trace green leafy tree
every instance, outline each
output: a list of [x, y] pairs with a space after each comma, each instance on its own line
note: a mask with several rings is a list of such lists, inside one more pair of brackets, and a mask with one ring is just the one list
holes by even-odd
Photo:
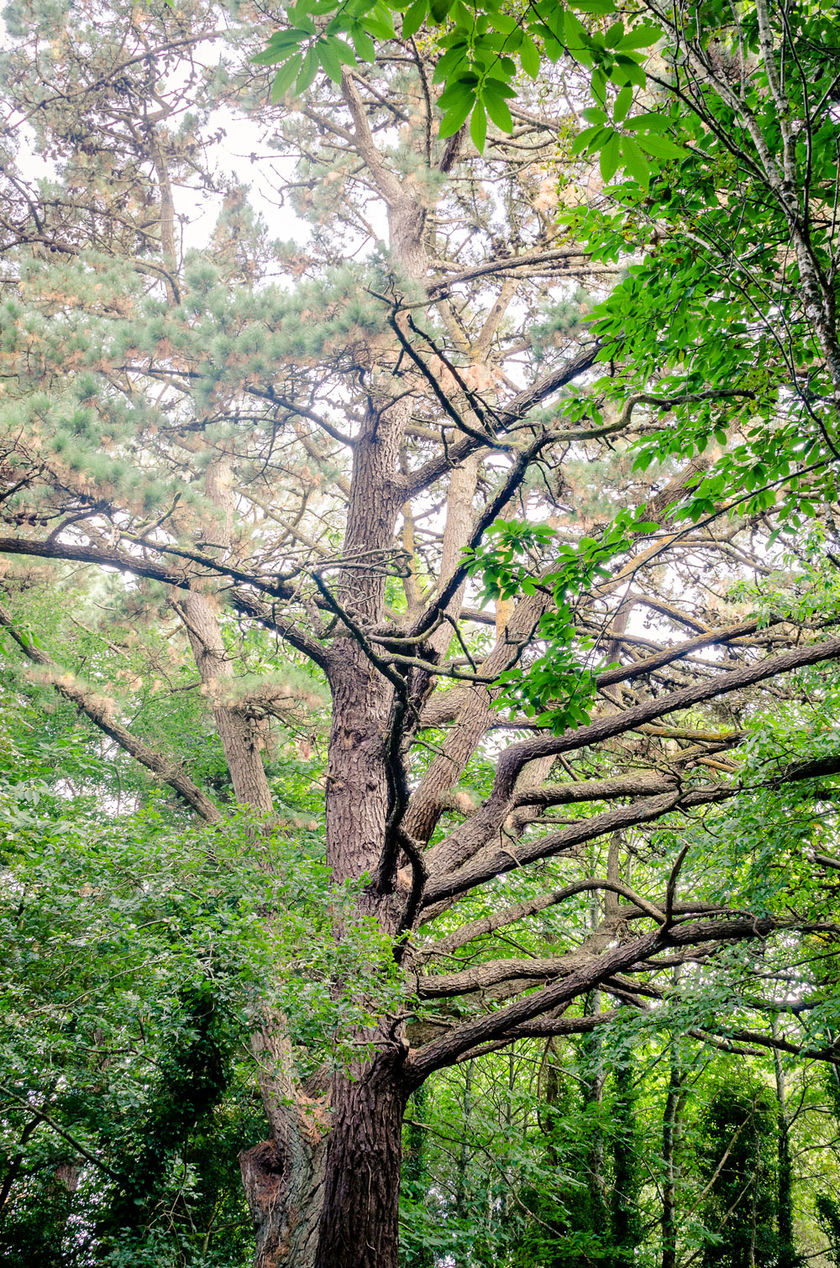
[[774, 1106], [768, 1089], [757, 1082], [742, 1082], [719, 1087], [708, 1108], [701, 1148], [702, 1171], [706, 1184], [704, 1216], [707, 1232], [704, 1264], [722, 1263], [733, 1268], [776, 1263], [777, 1252], [775, 1155], [776, 1151]]

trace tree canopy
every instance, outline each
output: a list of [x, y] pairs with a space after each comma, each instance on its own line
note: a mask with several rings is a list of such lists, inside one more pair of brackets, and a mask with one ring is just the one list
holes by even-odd
[[836, 842], [840, 556], [835, 519], [840, 368], [836, 315], [839, 21], [828, 3], [452, 4], [299, 3], [279, 15], [209, 4], [25, 2], [6, 10], [0, 224], [0, 576], [2, 918], [10, 984], [3, 995], [0, 1245], [11, 1263], [69, 1264], [396, 1268], [401, 1218], [407, 1264], [627, 1263], [780, 1265], [838, 1253], [837, 1142], [816, 1124], [837, 1121]]

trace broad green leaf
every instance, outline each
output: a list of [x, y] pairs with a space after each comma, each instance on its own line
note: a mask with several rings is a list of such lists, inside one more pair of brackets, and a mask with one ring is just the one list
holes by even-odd
[[643, 24], [633, 28], [623, 36], [620, 47], [622, 51], [648, 47], [656, 43], [663, 36], [660, 28], [652, 24]]
[[623, 136], [621, 142], [621, 150], [622, 160], [629, 176], [646, 190], [648, 186], [650, 177], [650, 165], [637, 144], [631, 137]]
[[473, 111], [470, 123], [470, 133], [472, 141], [479, 153], [483, 153], [486, 140], [487, 122], [486, 113], [484, 107], [481, 103], [477, 103]]
[[489, 76], [484, 80], [483, 87], [485, 93], [491, 93], [497, 96], [510, 99], [516, 97], [516, 90], [508, 83], [493, 76]]
[[429, 7], [430, 15], [433, 22], [438, 25], [442, 24], [448, 15], [451, 8], [453, 0], [430, 0]]
[[[560, 38], [568, 44], [571, 51], [576, 55], [589, 48], [591, 42], [588, 37], [586, 29], [577, 17], [570, 9], [562, 11], [562, 19], [563, 33]], [[590, 60], [585, 64], [591, 64]]]
[[428, 10], [427, 0], [413, 0], [403, 17], [402, 30], [403, 39], [407, 39], [416, 34], [423, 24]]
[[637, 135], [638, 144], [648, 153], [655, 157], [665, 159], [681, 159], [687, 157], [690, 152], [672, 141], [669, 137], [648, 133]]
[[598, 15], [604, 15], [614, 13], [616, 8], [613, 0], [568, 0], [572, 7], [583, 12]]
[[349, 44], [345, 40], [333, 35], [330, 39], [330, 44], [334, 47], [340, 62], [345, 65], [354, 66], [357, 64], [356, 54]]
[[319, 60], [316, 48], [313, 46], [308, 50], [304, 56], [303, 63], [299, 77], [295, 85], [295, 94], [300, 95], [311, 85], [318, 71], [319, 65]]
[[623, 122], [632, 104], [633, 98], [633, 92], [631, 86], [625, 86], [619, 92], [614, 103], [613, 114], [614, 120], [617, 124]]
[[284, 61], [309, 36], [304, 32], [299, 30], [280, 32], [278, 38], [273, 37], [269, 45], [251, 58], [251, 62], [258, 65], [271, 65]]
[[593, 72], [591, 80], [591, 89], [594, 97], [602, 106], [606, 104], [606, 87], [607, 79], [606, 72], [599, 66]]
[[646, 112], [635, 116], [625, 124], [626, 128], [635, 132], [649, 130], [659, 132], [665, 131], [669, 125], [668, 119], [650, 112]]
[[639, 64], [631, 57], [617, 54], [609, 78], [615, 83], [621, 86], [634, 84], [640, 87], [645, 87], [647, 82], [646, 74]]
[[474, 105], [475, 99], [474, 94], [462, 100], [456, 105], [451, 108], [444, 114], [439, 131], [439, 136], [443, 139], [453, 135], [461, 128]]
[[596, 124], [584, 130], [578, 135], [573, 143], [571, 151], [572, 155], [576, 156], [584, 151], [597, 149], [610, 135], [610, 129], [602, 125]]
[[375, 45], [369, 35], [360, 26], [356, 26], [351, 33], [352, 40], [359, 58], [365, 62], [372, 63], [375, 61], [376, 51]]
[[446, 82], [461, 63], [465, 61], [468, 47], [466, 39], [462, 39], [448, 49], [438, 62], [433, 73], [433, 83]]
[[510, 110], [505, 99], [494, 91], [485, 87], [482, 100], [489, 117], [500, 129], [508, 133], [513, 132], [513, 122]]
[[316, 47], [317, 54], [320, 65], [331, 80], [337, 84], [341, 84], [342, 72], [341, 68], [342, 62], [334, 38], [327, 37], [319, 41]]
[[365, 28], [371, 36], [379, 40], [387, 40], [394, 39], [396, 36], [392, 20], [385, 21], [378, 13], [382, 6], [378, 6], [377, 15], [372, 15], [365, 18], [364, 22]]
[[540, 69], [540, 55], [537, 46], [529, 36], [523, 33], [523, 37], [519, 50], [519, 56], [522, 68], [530, 78], [536, 79]]
[[477, 78], [473, 73], [468, 73], [461, 78], [451, 81], [438, 99], [438, 105], [444, 112], [465, 102], [469, 102], [470, 109], [476, 95]]
[[535, 7], [536, 12], [547, 29], [561, 44], [565, 38], [565, 25], [564, 18], [565, 12], [562, 6], [554, 0], [539, 0]]
[[380, 0], [374, 7], [372, 11], [367, 17], [365, 23], [366, 27], [372, 35], [376, 35], [380, 38], [392, 39], [396, 37], [393, 15], [389, 6]]
[[271, 101], [276, 104], [289, 92], [297, 76], [303, 61], [303, 55], [295, 54], [278, 70], [272, 83], [271, 94]]
[[600, 151], [600, 169], [602, 177], [605, 183], [609, 182], [619, 166], [620, 160], [620, 139], [619, 134], [614, 132]]

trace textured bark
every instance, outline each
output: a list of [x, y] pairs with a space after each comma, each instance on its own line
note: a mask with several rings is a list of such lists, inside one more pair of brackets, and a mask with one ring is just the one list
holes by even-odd
[[354, 1079], [341, 1075], [334, 1080], [332, 1122], [327, 1142], [326, 1177], [318, 1248], [314, 1268], [397, 1268], [398, 1216], [402, 1125], [408, 1089], [399, 1077], [397, 1050], [376, 1059]]
[[258, 1067], [261, 1098], [270, 1125], [270, 1137], [239, 1155], [244, 1188], [254, 1224], [256, 1243], [255, 1268], [310, 1268], [314, 1266], [323, 1187], [328, 1112], [324, 1097], [307, 1097], [296, 1081], [284, 1016], [267, 1012], [262, 1026], [253, 1031], [251, 1044]]
[[293, 1151], [285, 1151], [280, 1143], [271, 1137], [239, 1155], [244, 1190], [254, 1222], [255, 1236], [255, 1268], [314, 1268], [324, 1172], [324, 1140], [314, 1147], [301, 1135]]
[[[248, 717], [243, 710], [222, 702], [218, 695], [219, 684], [233, 678], [233, 667], [224, 645], [215, 608], [209, 597], [197, 586], [191, 587], [180, 608], [204, 690], [209, 695], [215, 721], [231, 777], [237, 802], [261, 815], [270, 815], [273, 810], [273, 801], [260, 754], [260, 723], [254, 718]], [[208, 467], [205, 479], [205, 492], [210, 513], [203, 527], [208, 546], [227, 549], [230, 543], [233, 512], [233, 495], [228, 461], [223, 458]]]
[[[793, 1167], [790, 1144], [790, 1124], [788, 1120], [786, 1105], [787, 1095], [785, 1074], [780, 1049], [774, 1049], [773, 1054], [777, 1104], [777, 1156], [778, 1160], [777, 1181], [778, 1261], [778, 1268], [794, 1268], [799, 1259], [796, 1253], [793, 1219]], [[778, 1040], [779, 1034], [778, 1018], [773, 1018], [773, 1037]]]

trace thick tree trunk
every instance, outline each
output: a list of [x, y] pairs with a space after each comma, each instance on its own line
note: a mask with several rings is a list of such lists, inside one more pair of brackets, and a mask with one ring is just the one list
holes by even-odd
[[326, 1138], [313, 1139], [303, 1126], [299, 1132], [287, 1135], [282, 1141], [273, 1136], [241, 1154], [239, 1159], [244, 1189], [254, 1222], [256, 1243], [255, 1268], [315, 1268], [319, 1226], [323, 1195]]
[[408, 1090], [400, 1078], [395, 1052], [375, 1059], [356, 1079], [341, 1075], [334, 1080], [332, 1121], [327, 1143], [325, 1188], [315, 1268], [397, 1268], [398, 1220], [402, 1125]]

